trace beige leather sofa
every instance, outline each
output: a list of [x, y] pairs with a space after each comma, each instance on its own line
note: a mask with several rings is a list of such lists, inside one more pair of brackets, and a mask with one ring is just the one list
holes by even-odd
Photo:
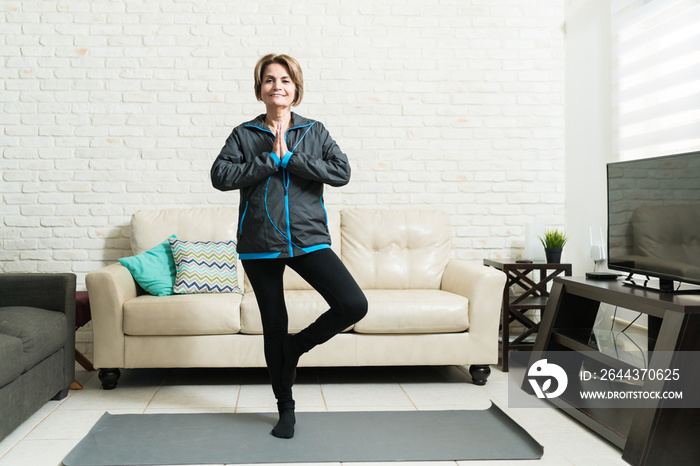
[[[340, 335], [302, 356], [299, 366], [468, 365], [475, 384], [484, 384], [490, 372], [489, 364], [497, 364], [500, 308], [505, 275], [494, 269], [452, 258], [450, 254], [452, 232], [447, 214], [436, 211], [378, 210], [346, 209], [340, 212], [328, 211], [328, 222], [334, 249], [365, 292], [370, 306], [366, 317]], [[116, 387], [120, 368], [264, 367], [262, 329], [254, 293], [247, 282], [244, 294], [188, 294], [157, 297], [142, 293], [125, 266], [116, 263], [90, 273], [86, 278], [91, 304], [94, 338], [94, 364], [105, 389]], [[180, 239], [194, 241], [222, 241], [236, 238], [237, 209], [224, 207], [190, 209], [143, 210], [133, 215], [131, 223], [131, 244], [134, 255], [145, 252], [174, 234]], [[298, 332], [328, 308], [323, 299], [294, 272], [287, 268], [285, 285], [291, 332]]]

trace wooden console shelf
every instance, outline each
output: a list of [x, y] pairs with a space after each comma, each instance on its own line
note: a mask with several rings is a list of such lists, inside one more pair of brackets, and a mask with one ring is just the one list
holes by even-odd
[[[667, 352], [700, 351], [700, 296], [691, 294], [671, 294], [629, 287], [617, 281], [596, 281], [583, 278], [558, 277], [554, 281], [529, 363], [534, 364], [545, 351], [574, 351], [585, 360], [601, 366], [625, 370], [634, 366], [602, 353], [589, 341], [601, 302], [647, 314], [649, 323], [647, 342], [649, 350]], [[700, 410], [689, 408], [664, 408], [664, 400], [659, 400], [649, 408], [609, 408], [587, 409], [577, 408], [561, 396], [549, 401], [623, 450], [622, 458], [632, 465], [648, 465], [671, 464], [675, 466], [700, 464]], [[652, 357], [650, 369], [672, 369], [672, 367], [656, 367], [657, 363]]]

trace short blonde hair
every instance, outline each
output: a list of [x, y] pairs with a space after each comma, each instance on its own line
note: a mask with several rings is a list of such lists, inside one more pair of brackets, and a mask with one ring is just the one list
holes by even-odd
[[268, 65], [275, 63], [286, 67], [290, 73], [290, 77], [296, 88], [296, 94], [292, 104], [294, 106], [301, 103], [303, 96], [303, 74], [300, 65], [293, 57], [283, 54], [269, 54], [260, 58], [257, 63], [254, 70], [255, 84], [255, 94], [258, 101], [262, 101], [262, 88], [263, 74]]

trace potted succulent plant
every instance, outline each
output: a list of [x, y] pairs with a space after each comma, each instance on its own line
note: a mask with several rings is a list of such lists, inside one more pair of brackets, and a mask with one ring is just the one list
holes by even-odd
[[568, 239], [567, 235], [562, 231], [555, 229], [546, 229], [543, 237], [539, 237], [545, 249], [546, 259], [547, 263], [559, 263], [561, 259], [562, 250]]

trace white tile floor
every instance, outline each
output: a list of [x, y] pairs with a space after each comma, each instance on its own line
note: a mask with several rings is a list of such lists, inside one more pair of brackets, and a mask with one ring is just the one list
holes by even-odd
[[[399, 410], [462, 409], [486, 409], [492, 400], [544, 445], [544, 457], [538, 461], [520, 461], [516, 464], [569, 465], [626, 465], [621, 458], [621, 451], [560, 412], [550, 408], [508, 409], [507, 390], [507, 375], [494, 366], [488, 383], [481, 387], [473, 385], [463, 367], [418, 368], [300, 368], [295, 391], [297, 411]], [[109, 391], [102, 390], [96, 372], [87, 372], [78, 366], [76, 377], [85, 389], [73, 391], [63, 401], [51, 401], [9, 436], [0, 443], [0, 466], [57, 466], [106, 410], [113, 414], [128, 413], [184, 412], [250, 412], [275, 411], [275, 404], [264, 369], [123, 370], [118, 389]], [[501, 466], [512, 462], [489, 462], [441, 463], [436, 464]], [[430, 464], [411, 462], [411, 466]], [[368, 462], [357, 466], [371, 466]]]

